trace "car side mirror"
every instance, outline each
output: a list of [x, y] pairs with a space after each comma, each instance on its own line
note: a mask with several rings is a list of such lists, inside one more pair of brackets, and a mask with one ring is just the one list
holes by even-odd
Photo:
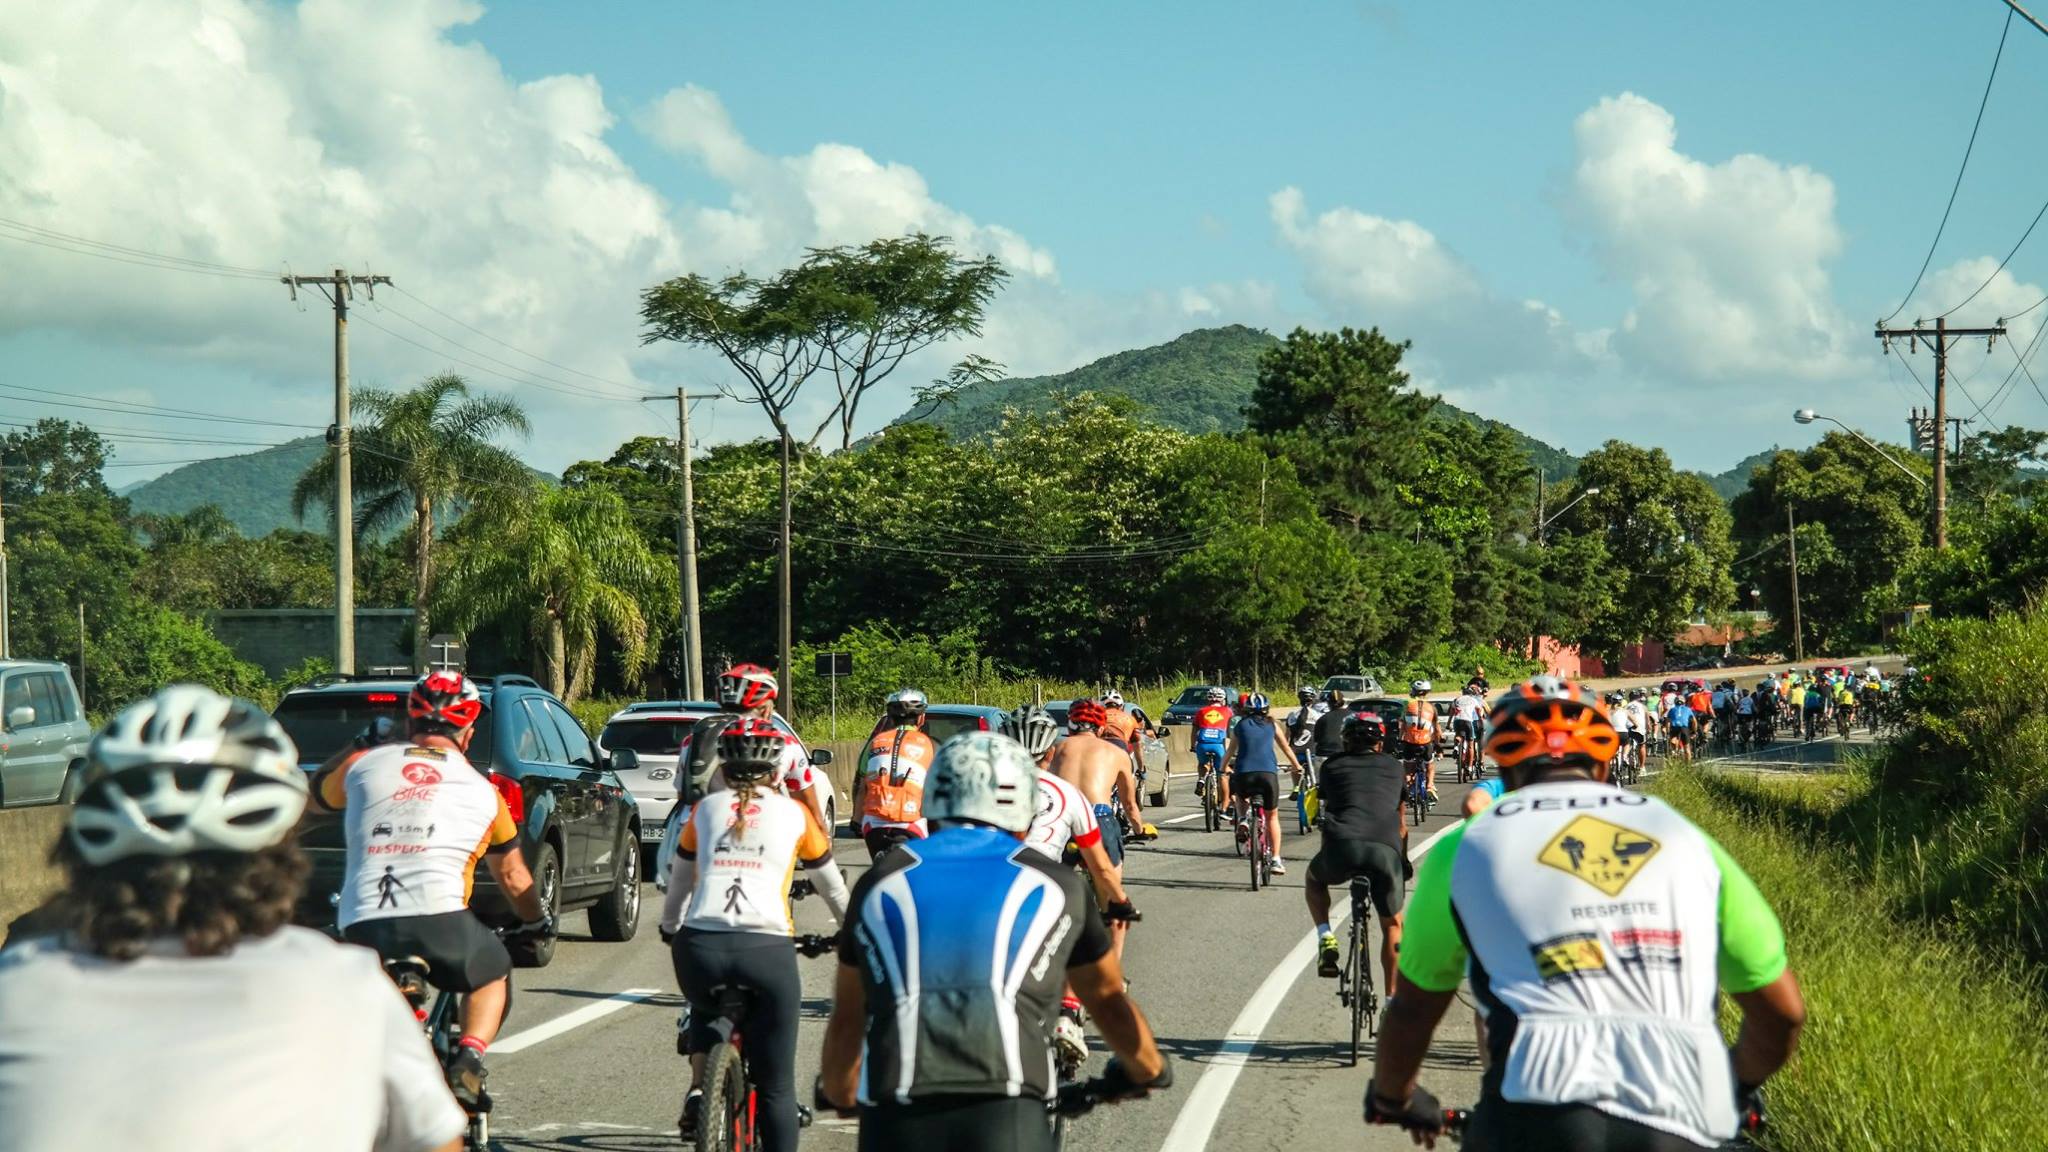
[[640, 761], [636, 751], [628, 747], [609, 750], [608, 761], [610, 770], [615, 773], [622, 773], [636, 771], [640, 768]]
[[9, 711], [6, 716], [7, 725], [9, 729], [17, 729], [31, 726], [35, 722], [36, 714], [33, 707], [26, 705], [20, 705]]
[[830, 765], [834, 758], [831, 750], [821, 748], [810, 751], [810, 763], [815, 767], [825, 767]]

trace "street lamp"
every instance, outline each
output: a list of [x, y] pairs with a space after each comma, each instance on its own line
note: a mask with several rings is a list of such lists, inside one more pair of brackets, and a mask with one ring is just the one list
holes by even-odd
[[1569, 502], [1562, 508], [1541, 521], [1537, 527], [1537, 538], [1539, 546], [1543, 545], [1547, 526], [1563, 515], [1568, 510], [1587, 497], [1599, 494], [1602, 489], [1598, 486], [1592, 486], [1585, 489], [1573, 500]]
[[1855, 429], [1833, 417], [1818, 413], [1809, 407], [1794, 411], [1793, 419], [1803, 425], [1821, 421], [1832, 423], [1849, 433], [1887, 461], [1911, 477], [1924, 490], [1927, 486], [1926, 480]]

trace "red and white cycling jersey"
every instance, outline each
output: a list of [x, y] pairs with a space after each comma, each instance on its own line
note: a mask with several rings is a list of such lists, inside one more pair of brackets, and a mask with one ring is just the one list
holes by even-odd
[[1042, 770], [1038, 774], [1038, 809], [1025, 839], [1026, 844], [1054, 861], [1060, 861], [1069, 842], [1084, 848], [1099, 842], [1101, 834], [1090, 804], [1075, 786], [1058, 776]]
[[321, 799], [328, 807], [343, 810], [347, 850], [336, 920], [342, 929], [363, 920], [461, 912], [468, 904], [476, 864], [489, 847], [516, 840], [517, 828], [501, 794], [457, 750], [413, 745], [385, 744], [363, 754], [344, 771], [330, 772], [320, 780]]
[[682, 832], [679, 850], [683, 857], [696, 860], [696, 883], [680, 922], [695, 930], [767, 933], [788, 936], [794, 932], [788, 897], [797, 864], [829, 859], [831, 842], [808, 806], [772, 791], [761, 790], [746, 800], [746, 827], [735, 827], [741, 816], [741, 795], [732, 791], [712, 793], [698, 803]]

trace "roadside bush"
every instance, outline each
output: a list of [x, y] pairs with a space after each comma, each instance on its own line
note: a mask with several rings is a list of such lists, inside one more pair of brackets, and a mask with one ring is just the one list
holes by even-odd
[[2048, 1115], [2030, 1103], [2048, 1092], [2048, 1041], [2038, 1027], [2048, 1003], [2015, 964], [1951, 931], [1894, 916], [1911, 878], [1884, 870], [1873, 873], [1815, 837], [1811, 822], [1854, 800], [1857, 789], [1800, 788], [1786, 798], [1802, 818], [1788, 821], [1730, 802], [1715, 779], [1688, 768], [1662, 773], [1656, 789], [1725, 847], [1752, 876], [1784, 922], [1791, 965], [1805, 992], [1809, 1016], [1800, 1052], [1766, 1089], [1770, 1122], [1764, 1143], [1780, 1152], [1829, 1152], [1849, 1148], [1995, 1150], [2048, 1147]]
[[1488, 645], [1463, 645], [1447, 640], [1438, 640], [1427, 645], [1410, 660], [1392, 665], [1392, 677], [1383, 678], [1383, 686], [1390, 691], [1403, 694], [1407, 683], [1415, 679], [1429, 679], [1438, 691], [1457, 691], [1479, 666], [1486, 668], [1488, 680], [1495, 690], [1535, 675], [1543, 670], [1542, 662], [1514, 655]]
[[237, 659], [200, 621], [162, 606], [134, 606], [89, 640], [88, 690], [94, 711], [110, 715], [128, 703], [170, 683], [193, 683], [272, 705], [277, 693], [259, 667]]

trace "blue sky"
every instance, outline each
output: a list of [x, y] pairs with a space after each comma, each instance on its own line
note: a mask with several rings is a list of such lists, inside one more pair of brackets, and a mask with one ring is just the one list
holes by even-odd
[[[1947, 196], [2006, 11], [1996, 0], [1951, 3], [1078, 5], [358, 3], [173, 0], [153, 6], [75, 4], [63, 19], [0, 15], [0, 219], [237, 266], [377, 265], [419, 296], [369, 320], [434, 348], [426, 352], [359, 325], [353, 353], [363, 382], [401, 385], [482, 346], [558, 384], [588, 382], [524, 357], [528, 351], [610, 382], [589, 399], [472, 372], [529, 400], [549, 432], [528, 453], [552, 469], [658, 426], [622, 396], [716, 376], [716, 364], [634, 343], [633, 294], [662, 275], [777, 264], [808, 245], [926, 226], [1022, 262], [984, 346], [1018, 371], [1053, 371], [1209, 323], [1379, 325], [1416, 339], [1415, 374], [1426, 387], [1579, 452], [1612, 435], [1663, 446], [1683, 465], [1718, 470], [1759, 447], [1812, 440], [1785, 413], [1811, 403], [1892, 439], [1916, 389], [1867, 334], [1913, 278]], [[0, 345], [15, 379], [112, 401], [274, 414], [282, 424], [322, 424], [326, 325], [257, 282], [188, 277], [10, 244], [0, 292]], [[2048, 38], [2016, 21], [1969, 174], [1913, 316], [1945, 308], [1985, 277], [2048, 196], [2048, 171], [2026, 117], [2048, 103]], [[1987, 319], [2040, 297], [2048, 280], [2048, 235], [2040, 235], [1963, 319]], [[132, 481], [160, 462], [230, 449], [135, 440], [120, 446]], [[2048, 426], [2048, 405], [2023, 382], [1997, 402], [1996, 420]], [[0, 395], [0, 422], [59, 413]], [[710, 428], [722, 440], [757, 427], [731, 408]], [[885, 395], [863, 423], [878, 424], [902, 405]], [[2003, 349], [1983, 369], [1996, 382], [2013, 364]], [[477, 341], [443, 314], [504, 342]]]

